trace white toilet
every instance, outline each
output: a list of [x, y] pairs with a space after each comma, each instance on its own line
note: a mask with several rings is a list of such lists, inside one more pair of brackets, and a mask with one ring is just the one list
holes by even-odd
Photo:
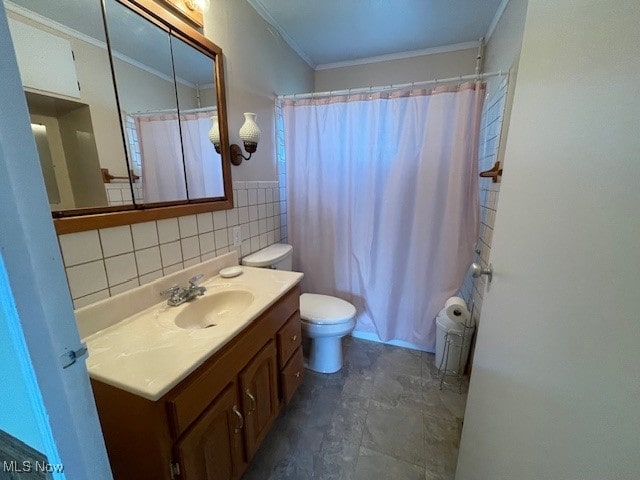
[[[343, 362], [341, 338], [351, 332], [355, 326], [356, 309], [352, 304], [336, 297], [316, 294], [305, 293], [300, 296], [300, 311], [303, 335], [307, 336], [311, 341], [311, 346], [307, 368], [314, 371], [324, 373], [333, 373], [340, 370]], [[242, 265], [257, 267], [266, 267], [282, 270], [292, 270], [292, 246], [287, 244], [274, 244], [242, 259]]]

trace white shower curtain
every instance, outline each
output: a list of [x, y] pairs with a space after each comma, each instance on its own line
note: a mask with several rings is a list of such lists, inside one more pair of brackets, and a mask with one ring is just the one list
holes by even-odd
[[188, 192], [189, 198], [201, 198], [220, 197], [224, 196], [224, 190], [222, 174], [222, 165], [221, 156], [217, 153], [208, 137], [208, 133], [212, 125], [211, 117], [216, 111], [196, 113], [181, 114], [180, 118], [183, 142], [185, 169], [187, 177]]
[[[166, 114], [148, 114], [135, 116], [141, 155], [141, 165], [144, 200], [147, 203], [187, 199], [187, 188], [189, 198], [207, 198], [224, 196], [221, 158], [208, 138], [208, 132], [212, 124], [211, 116], [215, 114], [215, 110], [203, 112], [180, 114], [180, 125], [178, 125], [178, 115], [174, 113]], [[180, 143], [180, 131], [182, 135], [182, 147]], [[185, 189], [185, 172], [187, 187]]]
[[144, 203], [150, 203], [180, 200], [187, 200], [187, 194], [185, 184], [185, 177], [180, 140], [180, 134], [177, 114], [148, 114], [148, 115], [134, 115], [138, 137], [141, 160], [141, 169]]
[[477, 144], [484, 89], [480, 83], [451, 87], [440, 87], [434, 91], [420, 90], [311, 100], [285, 101], [281, 105], [284, 124], [288, 208], [288, 240], [294, 245], [294, 268], [304, 271], [303, 291], [339, 296], [353, 303], [358, 311], [357, 331], [375, 333], [382, 341], [401, 340], [432, 351], [435, 346], [435, 317], [447, 299], [458, 291], [470, 262], [478, 235]]

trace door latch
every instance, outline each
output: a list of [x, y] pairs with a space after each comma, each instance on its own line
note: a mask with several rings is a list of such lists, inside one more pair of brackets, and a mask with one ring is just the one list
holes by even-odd
[[82, 343], [78, 349], [68, 351], [61, 355], [61, 360], [63, 369], [68, 367], [76, 363], [77, 359], [83, 356], [87, 355], [88, 351], [86, 344]]

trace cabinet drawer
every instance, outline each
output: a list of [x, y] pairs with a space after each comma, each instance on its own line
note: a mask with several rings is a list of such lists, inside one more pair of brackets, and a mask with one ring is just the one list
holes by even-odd
[[283, 368], [287, 363], [295, 351], [301, 344], [301, 322], [299, 312], [295, 312], [282, 328], [278, 332], [276, 337], [277, 341], [279, 368]]
[[280, 374], [283, 401], [285, 404], [289, 402], [303, 378], [304, 374], [304, 369], [302, 348], [298, 347], [296, 351]]

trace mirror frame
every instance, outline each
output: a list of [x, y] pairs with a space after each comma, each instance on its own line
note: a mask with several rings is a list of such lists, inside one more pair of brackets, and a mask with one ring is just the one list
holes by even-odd
[[[170, 32], [174, 36], [215, 59], [215, 74], [216, 95], [221, 141], [221, 152], [224, 195], [220, 200], [202, 199], [192, 199], [153, 205], [146, 208], [144, 204], [93, 208], [55, 212], [52, 217], [57, 234], [63, 234], [138, 223], [200, 213], [230, 209], [234, 208], [231, 172], [224, 76], [223, 56], [221, 48], [209, 40], [196, 29], [154, 0], [116, 0], [121, 4], [129, 8], [147, 20]], [[125, 142], [125, 133], [121, 126], [122, 134]], [[105, 10], [103, 1], [103, 15]]]

